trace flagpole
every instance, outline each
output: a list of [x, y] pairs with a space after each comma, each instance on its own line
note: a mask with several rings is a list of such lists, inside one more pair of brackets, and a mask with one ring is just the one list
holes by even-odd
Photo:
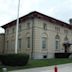
[[20, 0], [18, 0], [18, 6], [17, 13], [17, 17], [16, 28], [16, 35], [15, 46], [15, 52], [17, 55], [18, 45], [18, 34], [19, 22], [19, 12], [20, 4]]

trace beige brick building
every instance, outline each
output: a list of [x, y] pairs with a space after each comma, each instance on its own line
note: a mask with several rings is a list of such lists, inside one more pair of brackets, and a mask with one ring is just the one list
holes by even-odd
[[[72, 25], [70, 25], [66, 23], [61, 21], [45, 15], [35, 11], [33, 12], [32, 12], [20, 18], [19, 28], [18, 39], [18, 53], [26, 53], [30, 55], [30, 57], [32, 57], [34, 59], [52, 58], [54, 58], [54, 53], [58, 52], [60, 53], [64, 52], [64, 50], [63, 43], [66, 42], [72, 42]], [[1, 27], [5, 29], [5, 44], [4, 53], [15, 53], [15, 38], [16, 24], [16, 20], [15, 20]], [[69, 47], [68, 52], [72, 52], [72, 48], [70, 45], [70, 49]]]

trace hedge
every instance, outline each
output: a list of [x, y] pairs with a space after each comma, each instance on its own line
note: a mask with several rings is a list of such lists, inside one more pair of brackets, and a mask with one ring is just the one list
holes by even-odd
[[29, 59], [29, 55], [25, 54], [8, 54], [4, 55], [0, 55], [0, 62], [1, 60], [2, 64], [12, 66], [19, 66], [26, 65], [27, 64]]
[[55, 53], [55, 58], [69, 58], [69, 57], [71, 53]]

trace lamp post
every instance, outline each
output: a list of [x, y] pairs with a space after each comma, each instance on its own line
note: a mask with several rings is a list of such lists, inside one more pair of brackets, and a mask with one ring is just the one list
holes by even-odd
[[16, 35], [15, 46], [15, 52], [17, 55], [18, 43], [18, 34], [19, 22], [19, 12], [20, 4], [20, 0], [18, 0], [18, 6], [17, 13], [17, 17], [16, 28]]

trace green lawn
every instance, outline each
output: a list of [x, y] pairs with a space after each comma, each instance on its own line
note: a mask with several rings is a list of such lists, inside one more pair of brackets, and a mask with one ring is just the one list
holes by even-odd
[[[11, 67], [11, 66], [7, 66], [8, 70], [16, 70], [16, 69], [26, 69], [26, 68], [34, 68], [34, 67], [44, 67], [44, 66], [59, 65], [60, 64], [72, 63], [72, 59], [47, 59], [45, 60], [45, 59], [42, 59], [42, 60], [30, 60], [29, 63], [26, 66], [17, 66], [17, 67]], [[0, 72], [2, 72], [2, 71], [0, 71]], [[1, 70], [1, 69], [0, 70]]]

